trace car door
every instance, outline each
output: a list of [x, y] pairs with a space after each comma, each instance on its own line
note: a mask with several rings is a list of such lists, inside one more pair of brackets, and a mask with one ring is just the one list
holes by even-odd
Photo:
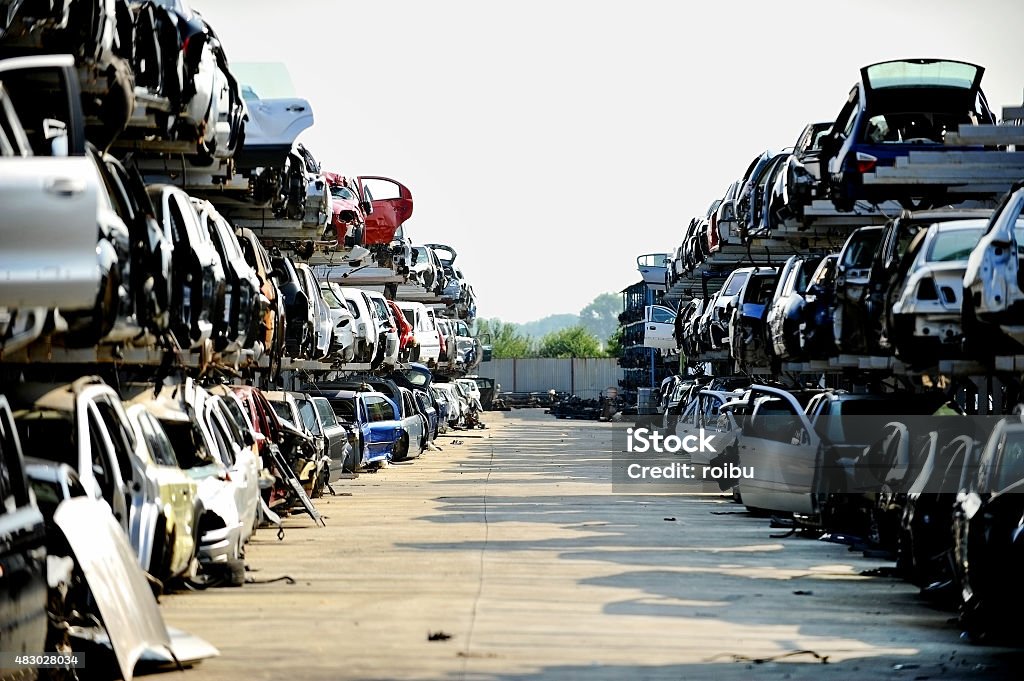
[[740, 464], [743, 468], [752, 472], [752, 477], [741, 479], [740, 486], [744, 504], [751, 508], [810, 515], [816, 512], [814, 494], [818, 476], [821, 440], [797, 400], [785, 391], [765, 386], [753, 385], [750, 392], [749, 404], [754, 405], [750, 418], [743, 423], [738, 445]]
[[368, 425], [368, 437], [366, 441], [366, 446], [371, 459], [378, 458], [382, 455], [390, 456], [398, 439], [400, 428], [400, 410], [394, 402], [382, 395], [364, 395], [361, 401], [365, 411], [365, 421]]
[[358, 176], [364, 196], [369, 195], [372, 211], [366, 216], [364, 245], [387, 244], [393, 240], [397, 231], [413, 214], [413, 198], [410, 190], [399, 182], [389, 178], [377, 176]]
[[414, 404], [411, 391], [406, 390], [402, 390], [401, 395], [403, 403], [403, 425], [408, 433], [410, 452], [414, 451], [419, 452], [423, 443], [423, 436], [426, 429], [423, 416], [422, 417]]
[[330, 458], [331, 475], [332, 479], [341, 474], [344, 465], [345, 447], [347, 440], [347, 431], [338, 421], [329, 401], [324, 398], [313, 398], [311, 401], [319, 416], [323, 433], [327, 439], [328, 454]]
[[118, 466], [112, 437], [94, 403], [87, 400], [81, 401], [79, 423], [85, 427], [85, 437], [79, 439], [80, 458], [78, 472], [87, 489], [97, 493], [109, 505], [114, 516], [122, 527], [129, 533], [129, 521], [128, 504], [124, 492], [124, 484]]
[[677, 347], [674, 335], [676, 313], [671, 308], [659, 305], [645, 306], [644, 346], [664, 350], [675, 350]]
[[[44, 648], [48, 623], [46, 611], [47, 599], [45, 531], [43, 517], [31, 497], [24, 470], [21, 447], [6, 398], [0, 395], [0, 642], [7, 653], [26, 653], [41, 652]], [[10, 670], [0, 660], [0, 678], [18, 678], [25, 670]]]
[[0, 60], [0, 202], [5, 217], [0, 232], [0, 305], [13, 308], [60, 307], [68, 310], [93, 308], [100, 283], [100, 271], [97, 265], [97, 219], [99, 203], [100, 181], [97, 168], [86, 153], [82, 115], [79, 106], [79, 87], [71, 56], [37, 56]]

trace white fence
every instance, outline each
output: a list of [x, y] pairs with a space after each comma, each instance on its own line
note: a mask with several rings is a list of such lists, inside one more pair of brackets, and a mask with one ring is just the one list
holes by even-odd
[[497, 359], [481, 364], [478, 370], [480, 376], [492, 378], [499, 384], [503, 392], [546, 392], [550, 390], [566, 391], [586, 398], [595, 398], [608, 388], [618, 388], [618, 382], [624, 375], [615, 358], [560, 359], [550, 358], [530, 358], [526, 359]]

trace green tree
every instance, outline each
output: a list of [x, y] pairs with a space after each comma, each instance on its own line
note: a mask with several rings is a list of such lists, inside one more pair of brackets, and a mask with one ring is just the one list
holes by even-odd
[[521, 358], [535, 356], [532, 338], [519, 333], [515, 324], [503, 322], [499, 319], [483, 319], [477, 321], [477, 328], [476, 333], [478, 337], [483, 334], [489, 334], [491, 339], [493, 358]]
[[602, 293], [580, 311], [580, 324], [600, 339], [605, 339], [612, 335], [618, 326], [618, 316], [623, 310], [622, 295], [617, 293]]
[[604, 357], [600, 342], [596, 336], [580, 324], [563, 330], [547, 334], [540, 341], [538, 352], [539, 357], [565, 358], [570, 357]]
[[622, 328], [618, 327], [608, 338], [605, 344], [605, 352], [607, 356], [617, 358], [621, 357], [622, 351]]

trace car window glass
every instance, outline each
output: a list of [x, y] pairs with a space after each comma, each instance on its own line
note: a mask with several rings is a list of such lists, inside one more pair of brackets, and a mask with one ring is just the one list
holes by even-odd
[[161, 465], [177, 467], [178, 463], [172, 447], [163, 432], [162, 428], [153, 416], [144, 412], [139, 414], [138, 420], [143, 437], [154, 461]]
[[218, 414], [211, 410], [208, 415], [208, 423], [222, 462], [227, 467], [231, 467], [235, 464], [234, 450], [232, 446], [232, 441], [230, 437], [226, 426]]
[[313, 405], [309, 400], [297, 400], [298, 410], [303, 424], [309, 431], [315, 435], [320, 435], [322, 431]]
[[337, 425], [337, 419], [334, 412], [331, 407], [330, 402], [323, 398], [315, 398], [311, 401], [315, 407], [324, 426], [329, 427]]
[[652, 321], [659, 323], [672, 323], [675, 318], [675, 314], [669, 310], [655, 306], [652, 309]]
[[275, 413], [281, 418], [290, 421], [294, 420], [290, 407], [286, 402], [276, 401], [271, 401], [270, 403]]
[[119, 418], [112, 405], [104, 401], [98, 401], [94, 404], [104, 422], [114, 448], [117, 464], [122, 480], [128, 481], [133, 479], [130, 456], [134, 456], [133, 452], [135, 443], [134, 436], [127, 431], [124, 422]]
[[94, 408], [88, 408], [88, 429], [90, 437], [92, 473], [100, 487], [102, 497], [109, 503], [113, 501], [115, 491], [114, 486], [115, 482], [111, 466], [107, 455], [108, 451], [105, 436], [104, 438], [105, 428], [102, 423], [101, 418]]
[[942, 230], [937, 233], [931, 244], [927, 257], [928, 262], [955, 262], [966, 261], [984, 233], [985, 227], [978, 228], [947, 230]]

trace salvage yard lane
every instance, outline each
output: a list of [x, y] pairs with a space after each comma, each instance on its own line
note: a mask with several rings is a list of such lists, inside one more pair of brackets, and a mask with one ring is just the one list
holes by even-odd
[[252, 578], [263, 581], [287, 575], [295, 579], [164, 597], [162, 607], [168, 624], [202, 636], [221, 649], [221, 656], [174, 676], [189, 681], [236, 679], [468, 679], [479, 681], [689, 679], [1010, 679], [1021, 661], [1020, 653], [962, 644], [948, 612], [927, 608], [912, 587], [896, 579], [860, 574], [884, 565], [834, 545], [802, 538], [773, 538], [769, 525], [718, 494], [679, 496], [611, 493], [611, 424], [554, 420], [532, 410], [487, 414], [488, 430], [451, 434], [438, 440], [445, 450], [334, 486], [339, 495], [318, 502], [328, 527], [316, 528], [308, 517], [288, 517], [283, 542], [264, 529], [247, 549]]

